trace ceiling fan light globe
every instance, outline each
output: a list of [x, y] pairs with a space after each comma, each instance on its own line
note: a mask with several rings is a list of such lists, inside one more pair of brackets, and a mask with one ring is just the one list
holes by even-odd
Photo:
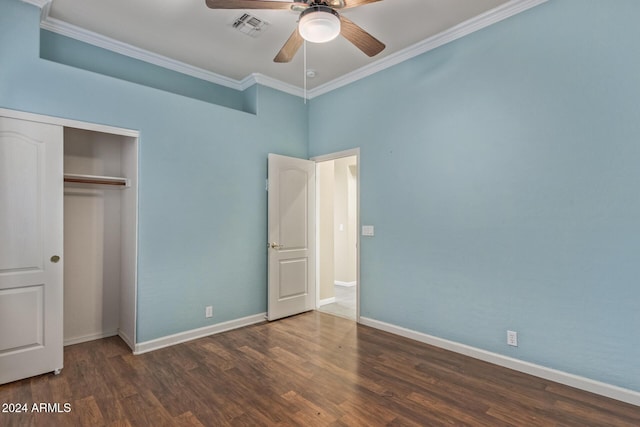
[[340, 33], [340, 19], [337, 13], [330, 8], [326, 7], [315, 7], [307, 9], [300, 17], [298, 28], [301, 36], [307, 41], [315, 43], [324, 43], [335, 39]]

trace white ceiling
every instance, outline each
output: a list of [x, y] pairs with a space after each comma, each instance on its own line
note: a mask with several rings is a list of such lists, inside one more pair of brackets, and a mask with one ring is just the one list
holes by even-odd
[[[52, 0], [46, 19], [54, 23], [53, 27], [62, 25], [98, 35], [104, 39], [125, 44], [231, 80], [240, 81], [255, 73], [298, 88], [303, 86], [304, 65], [302, 47], [291, 63], [274, 63], [273, 59], [296, 26], [298, 14], [288, 10], [214, 10], [207, 7], [204, 0]], [[529, 0], [385, 0], [341, 11], [341, 13], [386, 44], [386, 50], [371, 59], [341, 37], [324, 44], [307, 43], [307, 67], [316, 71], [316, 77], [307, 81], [308, 89], [327, 84], [353, 72], [385, 61], [427, 40], [437, 39], [439, 35], [473, 25], [480, 28], [479, 19], [509, 8], [515, 10], [499, 19], [528, 8], [540, 2]], [[256, 38], [243, 34], [230, 25], [245, 11], [269, 23], [268, 27]], [[478, 28], [471, 28], [467, 33]]]

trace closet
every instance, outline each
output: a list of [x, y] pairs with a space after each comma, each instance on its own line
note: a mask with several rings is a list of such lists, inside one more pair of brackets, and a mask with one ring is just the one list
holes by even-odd
[[137, 137], [69, 127], [63, 128], [64, 175], [64, 346], [119, 334], [133, 350], [135, 342], [137, 211]]
[[63, 366], [63, 346], [118, 334], [135, 351], [136, 336], [137, 198], [138, 131], [129, 130], [0, 108], [0, 384], [6, 383], [49, 372], [59, 373]]

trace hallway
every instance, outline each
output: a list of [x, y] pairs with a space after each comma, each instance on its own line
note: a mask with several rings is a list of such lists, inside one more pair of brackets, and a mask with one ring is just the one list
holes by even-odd
[[341, 286], [335, 285], [334, 288], [335, 302], [321, 306], [318, 311], [335, 315], [353, 320], [356, 320], [356, 286]]

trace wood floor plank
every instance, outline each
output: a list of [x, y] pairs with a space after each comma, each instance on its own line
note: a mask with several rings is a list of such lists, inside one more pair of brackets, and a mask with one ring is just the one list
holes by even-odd
[[88, 427], [93, 426], [104, 426], [105, 424], [102, 413], [98, 406], [94, 396], [90, 396], [75, 401], [73, 406], [76, 412], [79, 425]]
[[119, 422], [125, 421], [127, 417], [120, 401], [120, 400], [112, 396], [103, 396], [99, 395], [95, 399], [99, 409], [103, 417], [105, 424], [108, 425]]
[[65, 369], [59, 376], [44, 375], [0, 386], [0, 402], [49, 403], [70, 404], [70, 413], [0, 413], [0, 426], [131, 426], [368, 426], [438, 426], [443, 425], [496, 426], [640, 426], [640, 407], [619, 402], [363, 326], [349, 320], [317, 312], [311, 312], [274, 322], [258, 324], [135, 356], [117, 336], [65, 347]]
[[205, 427], [190, 410], [174, 418], [175, 424], [178, 427]]
[[51, 401], [56, 402], [70, 402], [72, 399], [72, 392], [68, 381], [66, 377], [61, 375], [55, 375], [53, 376], [49, 376], [49, 382], [48, 380], [51, 396]]
[[108, 424], [107, 423], [107, 427], [132, 427], [132, 425], [126, 420], [119, 420]]
[[326, 425], [334, 422], [338, 419], [332, 415], [322, 407], [307, 399], [294, 391], [290, 391], [282, 395], [284, 399], [297, 404], [300, 409], [296, 413], [296, 418], [301, 419], [307, 425]]

